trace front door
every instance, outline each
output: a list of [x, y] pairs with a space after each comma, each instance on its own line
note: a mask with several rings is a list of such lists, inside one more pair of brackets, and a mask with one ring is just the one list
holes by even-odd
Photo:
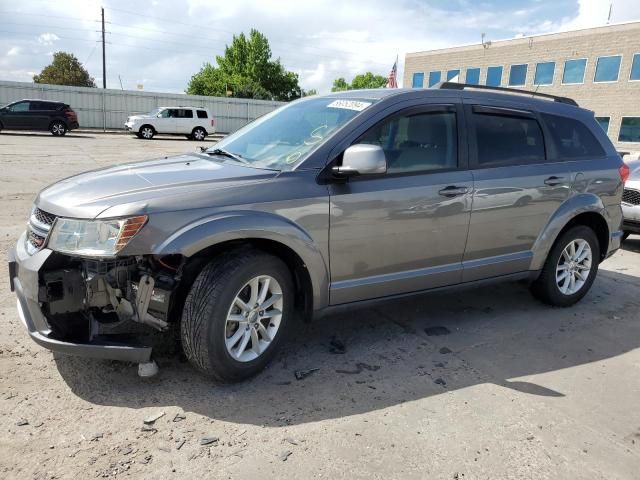
[[415, 107], [395, 114], [379, 123], [354, 142], [379, 145], [385, 150], [388, 167], [387, 174], [354, 177], [346, 183], [330, 185], [330, 259], [331, 277], [330, 300], [333, 305], [355, 301], [417, 291], [461, 282], [461, 266], [468, 229], [473, 184], [471, 174], [466, 168], [466, 142], [461, 141], [461, 111], [456, 103], [447, 104]]
[[470, 161], [475, 185], [467, 246], [465, 251], [463, 281], [471, 281], [529, 270], [533, 254], [532, 249], [535, 242], [554, 213], [570, 194], [572, 182], [572, 173], [567, 163], [552, 160], [544, 141], [543, 129], [537, 114], [506, 104], [500, 106], [493, 102], [491, 106], [470, 104], [465, 107], [470, 128]]
[[9, 107], [7, 112], [4, 117], [3, 122], [5, 124], [5, 128], [12, 129], [24, 129], [28, 127], [29, 123], [29, 109], [30, 101], [22, 101], [14, 104]]
[[168, 108], [163, 110], [158, 114], [158, 118], [154, 122], [155, 129], [159, 133], [164, 133], [169, 134], [176, 133], [175, 120], [176, 115], [177, 117], [177, 109]]

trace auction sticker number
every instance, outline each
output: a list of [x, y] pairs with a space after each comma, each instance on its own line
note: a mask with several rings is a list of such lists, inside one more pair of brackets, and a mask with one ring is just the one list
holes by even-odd
[[326, 107], [330, 108], [334, 108], [347, 109], [357, 111], [361, 111], [371, 105], [371, 103], [367, 102], [352, 100], [336, 100], [332, 102]]

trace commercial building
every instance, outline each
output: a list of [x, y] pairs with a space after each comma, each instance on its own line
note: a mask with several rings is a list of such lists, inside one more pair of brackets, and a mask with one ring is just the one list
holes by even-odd
[[510, 87], [569, 97], [577, 101], [580, 106], [594, 111], [596, 117], [620, 152], [640, 151], [640, 22], [630, 22], [578, 30], [517, 38], [406, 54], [404, 87], [427, 88], [446, 80], [472, 84]]

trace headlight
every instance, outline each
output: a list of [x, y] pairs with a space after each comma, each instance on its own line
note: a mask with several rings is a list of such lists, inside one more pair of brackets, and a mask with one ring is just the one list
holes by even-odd
[[137, 234], [147, 221], [147, 216], [137, 216], [129, 218], [105, 220], [82, 220], [58, 218], [55, 223], [48, 241], [48, 248], [59, 252], [85, 256], [101, 256], [106, 257], [116, 255]]

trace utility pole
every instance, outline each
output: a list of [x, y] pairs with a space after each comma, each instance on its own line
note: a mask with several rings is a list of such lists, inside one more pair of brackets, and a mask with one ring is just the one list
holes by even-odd
[[103, 85], [103, 89], [106, 89], [106, 68], [105, 45], [105, 28], [104, 9], [105, 8], [101, 7], [102, 29], [102, 55]]

